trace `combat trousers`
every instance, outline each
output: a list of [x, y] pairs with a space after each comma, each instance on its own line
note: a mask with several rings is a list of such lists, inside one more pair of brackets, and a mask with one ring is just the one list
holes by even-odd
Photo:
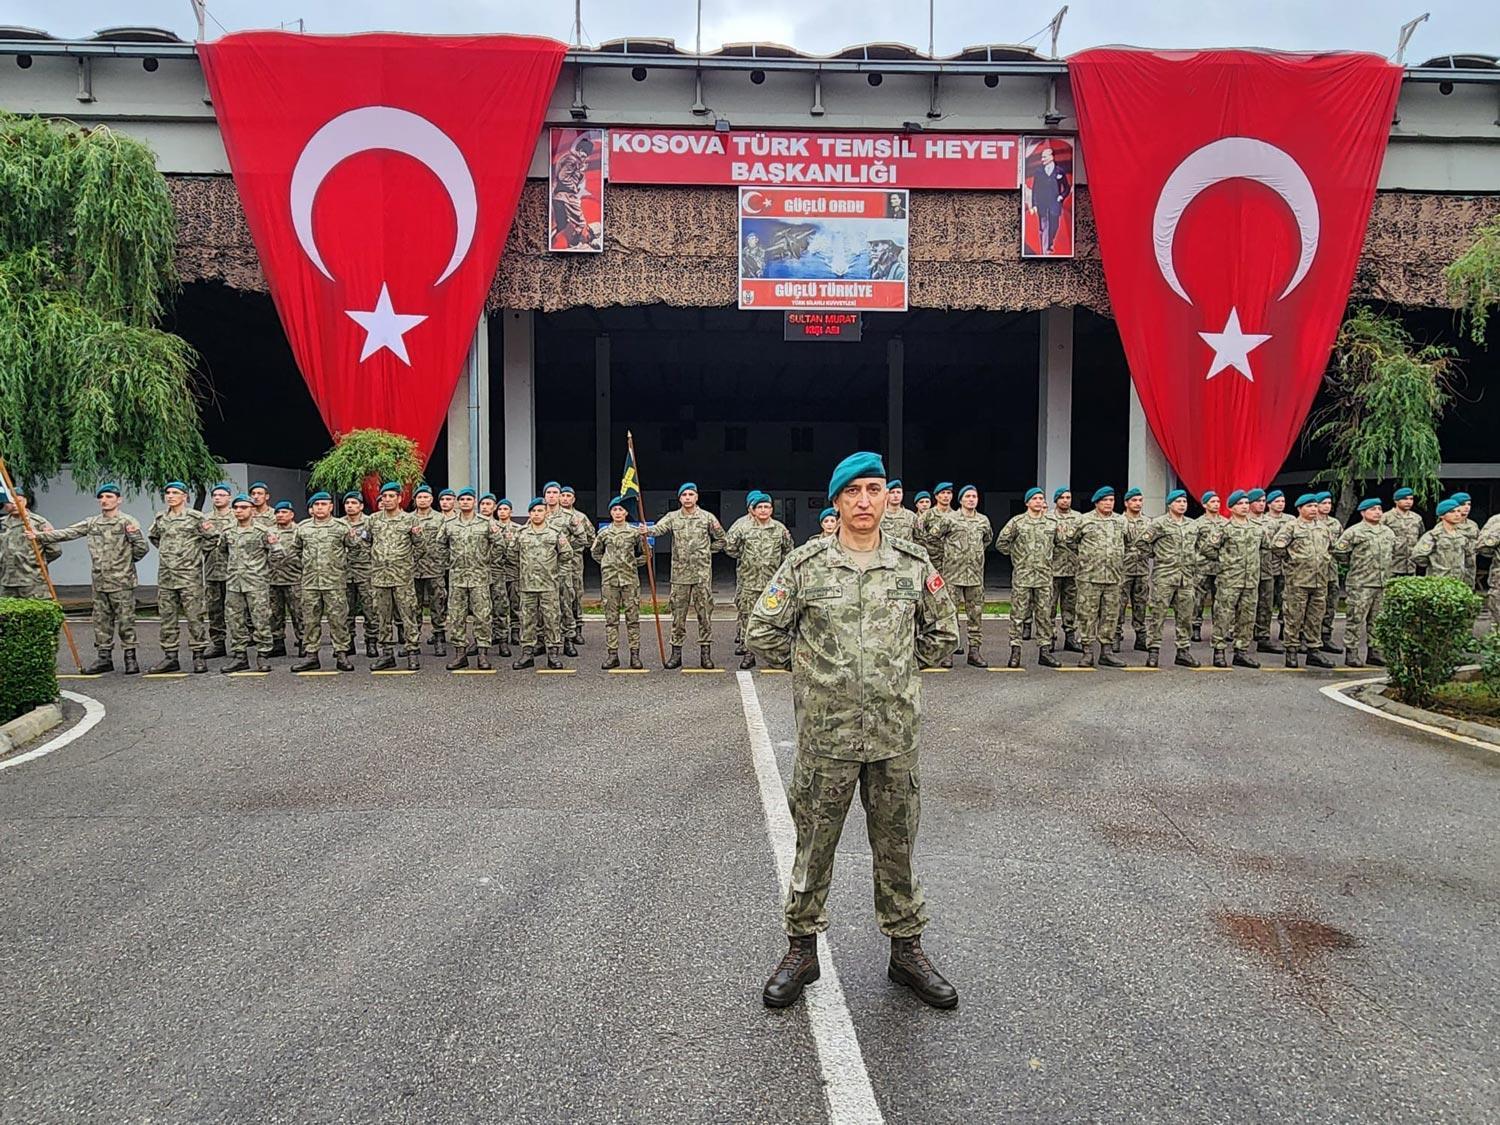
[[1101, 583], [1079, 580], [1077, 617], [1079, 642], [1086, 646], [1093, 641], [1107, 646], [1113, 643], [1115, 630], [1118, 622], [1120, 587], [1117, 582]]
[[562, 634], [560, 622], [560, 608], [556, 586], [542, 591], [522, 591], [520, 604], [521, 620], [521, 643], [524, 651], [536, 645], [539, 631], [547, 648], [559, 648], [562, 644]]
[[1197, 588], [1194, 582], [1184, 577], [1169, 581], [1153, 581], [1147, 619], [1147, 649], [1161, 649], [1164, 623], [1168, 608], [1173, 611], [1175, 640], [1177, 651], [1187, 651], [1191, 643], [1190, 625], [1196, 602]]
[[514, 636], [519, 630], [521, 607], [521, 597], [519, 587], [518, 578], [513, 576], [507, 576], [504, 584], [505, 588], [505, 600], [510, 628]]
[[1247, 652], [1253, 639], [1256, 606], [1259, 593], [1259, 584], [1252, 586], [1236, 586], [1218, 585], [1212, 619], [1212, 644], [1215, 649], [1223, 649], [1232, 646], [1236, 652]]
[[1201, 574], [1198, 578], [1196, 596], [1192, 618], [1193, 627], [1201, 628], [1206, 612], [1211, 618], [1217, 614], [1217, 594], [1218, 574]]
[[836, 848], [857, 786], [864, 806], [873, 866], [875, 909], [881, 932], [896, 939], [920, 936], [928, 920], [923, 892], [913, 870], [912, 857], [920, 819], [918, 751], [871, 763], [820, 757], [800, 750], [795, 755], [793, 780], [788, 800], [797, 835], [793, 872], [784, 907], [784, 925], [789, 936], [803, 936], [827, 931], [829, 923], [826, 905], [833, 874]]
[[47, 600], [51, 600], [51, 596], [44, 582], [39, 580], [30, 585], [6, 585], [0, 588], [0, 596], [8, 598], [23, 598]]
[[953, 585], [952, 589], [956, 606], [967, 618], [967, 646], [971, 652], [978, 652], [982, 644], [983, 585]]
[[560, 570], [557, 589], [558, 595], [558, 609], [561, 634], [567, 638], [574, 637], [578, 625], [573, 608], [573, 581], [570, 567], [565, 566]]
[[333, 652], [339, 655], [352, 651], [352, 645], [346, 587], [340, 586], [331, 589], [302, 589], [300, 600], [302, 640], [306, 653], [316, 656], [321, 645], [323, 616], [327, 616]]
[[1053, 588], [1051, 584], [1044, 587], [1016, 587], [1012, 588], [1010, 622], [1010, 642], [1012, 646], [1020, 646], [1024, 624], [1031, 623], [1033, 640], [1041, 647], [1048, 648], [1052, 646], [1054, 629], [1052, 605]]
[[443, 576], [429, 578], [415, 578], [415, 589], [417, 604], [416, 619], [419, 630], [422, 622], [423, 610], [428, 611], [434, 632], [445, 630], [449, 614], [448, 609], [449, 595]]
[[1120, 589], [1120, 605], [1115, 636], [1116, 643], [1122, 640], [1127, 607], [1129, 607], [1134, 636], [1143, 640], [1146, 629], [1146, 620], [1149, 580], [1147, 575], [1128, 575], [1123, 579]]
[[226, 580], [208, 580], [205, 585], [205, 596], [208, 638], [211, 646], [217, 648], [224, 647], [226, 643], [225, 601], [226, 597]]
[[1259, 584], [1255, 618], [1254, 636], [1257, 641], [1269, 641], [1273, 611], [1282, 604], [1283, 596], [1284, 579], [1282, 575], [1262, 576]]
[[270, 628], [273, 644], [278, 641], [284, 642], [287, 620], [291, 621], [295, 643], [303, 645], [304, 627], [301, 593], [297, 585], [273, 584], [270, 588], [270, 603], [271, 609]]
[[261, 656], [269, 656], [272, 648], [270, 625], [270, 597], [268, 588], [259, 588], [244, 592], [226, 591], [226, 630], [228, 651], [233, 654], [244, 654], [252, 643]]
[[418, 608], [414, 585], [373, 586], [376, 619], [379, 624], [379, 640], [382, 648], [393, 648], [396, 642], [395, 629], [398, 618], [403, 630], [406, 653], [419, 652]]
[[583, 556], [576, 557], [573, 566], [573, 583], [572, 587], [573, 599], [573, 610], [575, 622], [581, 625], [583, 620], [582, 593], [585, 575], [585, 566]]
[[1289, 655], [1307, 651], [1316, 651], [1321, 645], [1321, 622], [1323, 617], [1326, 597], [1326, 584], [1320, 583], [1315, 587], [1291, 586], [1286, 587], [1283, 608], [1283, 641]]
[[174, 588], [158, 587], [158, 611], [160, 622], [160, 646], [164, 654], [176, 654], [180, 643], [180, 621], [185, 618], [188, 626], [190, 651], [199, 655], [207, 650], [207, 623], [202, 589], [198, 587]]
[[1053, 580], [1053, 593], [1052, 602], [1061, 617], [1064, 631], [1069, 635], [1077, 630], [1077, 609], [1078, 587], [1076, 576], [1069, 576], [1055, 576]]
[[[519, 611], [519, 605], [511, 599], [509, 586], [503, 581], [489, 585], [491, 633], [492, 642], [509, 643], [512, 630], [513, 614]], [[451, 597], [450, 599], [450, 618], [451, 616]]]
[[356, 616], [363, 615], [363, 637], [367, 642], [378, 637], [379, 630], [374, 608], [375, 599], [373, 589], [369, 578], [360, 578], [348, 583], [346, 589], [347, 606], [346, 617], [347, 626], [346, 631], [349, 641], [349, 647], [345, 652], [352, 652], [356, 620]]
[[617, 651], [619, 647], [619, 631], [618, 618], [623, 614], [626, 625], [628, 646], [631, 651], [638, 651], [640, 646], [639, 612], [640, 608], [639, 582], [632, 584], [605, 583], [602, 589], [607, 649]]
[[447, 621], [434, 623], [436, 628], [444, 628], [457, 653], [464, 652], [467, 619], [472, 616], [474, 623], [473, 628], [474, 644], [487, 647], [492, 643], [494, 635], [492, 625], [494, 618], [490, 586], [453, 586], [447, 599]]
[[1365, 653], [1367, 648], [1374, 647], [1372, 636], [1373, 624], [1383, 605], [1384, 586], [1350, 586], [1347, 592], [1344, 644], [1346, 653], [1357, 658]]
[[697, 618], [699, 645], [707, 645], [712, 643], [711, 622], [712, 603], [711, 598], [711, 584], [707, 582], [674, 582], [670, 585], [670, 602], [673, 614], [671, 641], [672, 646], [681, 646], [684, 642], [688, 612], [691, 607]]
[[126, 590], [94, 593], [92, 615], [94, 642], [96, 648], [102, 650], [112, 649], [117, 632], [123, 649], [135, 650], [137, 641], [135, 625], [135, 588]]
[[1327, 584], [1326, 600], [1321, 620], [1321, 637], [1327, 637], [1331, 636], [1340, 592], [1339, 583], [1336, 577]]

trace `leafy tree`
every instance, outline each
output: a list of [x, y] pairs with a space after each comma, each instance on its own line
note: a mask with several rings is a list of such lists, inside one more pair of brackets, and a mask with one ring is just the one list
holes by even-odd
[[1341, 512], [1351, 508], [1358, 488], [1365, 482], [1393, 478], [1412, 488], [1420, 500], [1429, 501], [1439, 496], [1441, 454], [1437, 425], [1452, 397], [1456, 374], [1453, 348], [1441, 345], [1418, 346], [1400, 320], [1359, 306], [1342, 326], [1336, 342], [1333, 365], [1325, 378], [1328, 398], [1309, 418], [1303, 443], [1327, 442], [1329, 463], [1314, 479], [1339, 486]]
[[200, 484], [217, 478], [219, 470], [202, 437], [194, 352], [183, 340], [156, 327], [178, 285], [173, 264], [176, 227], [167, 188], [147, 145], [102, 126], [85, 130], [71, 123], [0, 113], [0, 449], [18, 480], [31, 483], [55, 475], [66, 460], [82, 481], [106, 476], [140, 487], [156, 487], [173, 478]]
[[1472, 341], [1479, 346], [1485, 345], [1487, 322], [1491, 308], [1500, 303], [1500, 218], [1478, 229], [1475, 243], [1445, 271], [1450, 294], [1458, 303], [1461, 318]]
[[336, 496], [345, 491], [363, 489], [369, 499], [383, 483], [394, 481], [410, 488], [420, 481], [423, 465], [416, 443], [409, 437], [374, 428], [366, 428], [335, 436], [336, 445], [311, 465], [310, 485], [314, 489], [326, 490]]

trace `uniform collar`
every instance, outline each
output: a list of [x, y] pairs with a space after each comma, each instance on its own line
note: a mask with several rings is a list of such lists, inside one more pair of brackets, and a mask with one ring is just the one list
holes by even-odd
[[[838, 566], [858, 572], [860, 568], [851, 560], [842, 545], [837, 534], [829, 537], [827, 549], [829, 566]], [[867, 569], [895, 568], [895, 552], [888, 538], [882, 533], [872, 563]]]

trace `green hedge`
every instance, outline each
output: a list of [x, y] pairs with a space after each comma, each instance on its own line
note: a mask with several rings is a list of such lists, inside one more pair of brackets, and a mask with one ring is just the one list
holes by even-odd
[[1429, 704], [1438, 685], [1448, 682], [1463, 657], [1474, 646], [1473, 626], [1483, 602], [1463, 581], [1448, 577], [1398, 577], [1387, 583], [1383, 607], [1374, 624], [1374, 639], [1388, 663], [1390, 679], [1404, 702], [1420, 707]]
[[55, 701], [59, 697], [56, 664], [59, 631], [63, 620], [63, 612], [57, 604], [48, 600], [0, 598], [0, 722], [6, 722], [40, 705]]

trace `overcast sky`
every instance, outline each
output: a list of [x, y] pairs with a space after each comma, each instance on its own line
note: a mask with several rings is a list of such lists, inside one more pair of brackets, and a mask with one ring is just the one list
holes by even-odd
[[[1486, 0], [1084, 0], [1070, 4], [1059, 47], [1064, 54], [1097, 44], [1126, 43], [1147, 46], [1260, 46], [1288, 49], [1359, 49], [1392, 54], [1400, 24], [1430, 8], [1432, 19], [1417, 30], [1406, 59], [1410, 63], [1457, 50], [1500, 54], [1500, 1]], [[526, 32], [571, 39], [573, 0], [210, 0], [210, 11], [227, 30], [272, 26], [302, 18], [308, 32], [346, 32], [381, 29], [430, 32]], [[777, 42], [823, 54], [859, 42], [898, 41], [926, 49], [928, 34], [925, 6], [918, 0], [703, 0], [703, 45], [709, 51], [726, 42]], [[167, 27], [187, 39], [195, 33], [188, 0], [7, 0], [0, 18], [67, 37], [83, 37], [102, 27], [125, 24]], [[1045, 0], [1039, 5], [981, 0], [936, 0], [936, 52], [949, 54], [969, 45], [1025, 41], [1046, 25], [1061, 0]], [[695, 33], [695, 0], [583, 0], [584, 42], [593, 44], [628, 36], [664, 36], [691, 50]], [[211, 20], [210, 39], [222, 33]], [[1032, 40], [1046, 50], [1045, 35]]]

